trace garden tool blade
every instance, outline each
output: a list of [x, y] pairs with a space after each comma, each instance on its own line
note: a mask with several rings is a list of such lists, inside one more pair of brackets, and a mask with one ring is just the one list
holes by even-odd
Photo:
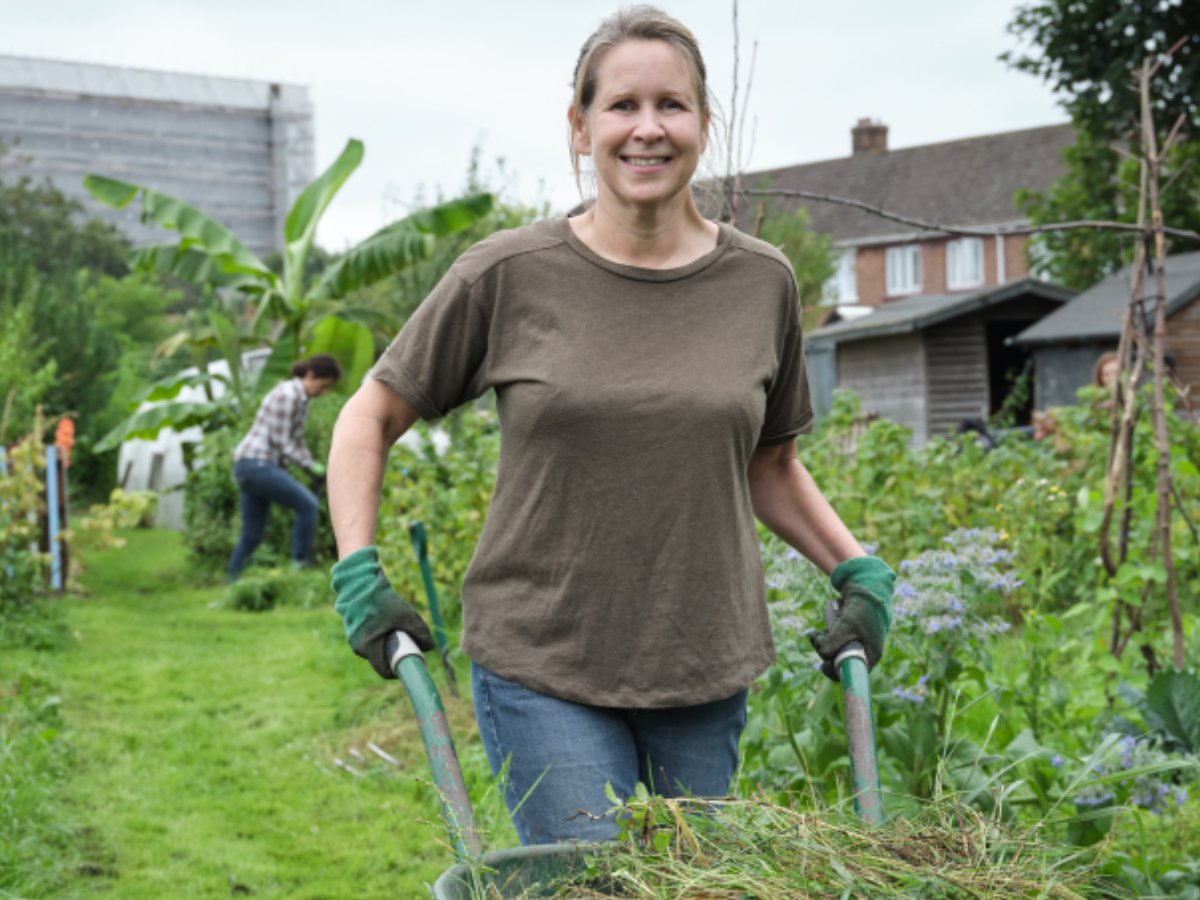
[[426, 594], [433, 626], [433, 635], [447, 679], [447, 687], [456, 698], [460, 696], [455, 673], [449, 658], [449, 648], [437, 594], [428, 557], [428, 544], [424, 522], [418, 521], [409, 526], [409, 533], [419, 565]]

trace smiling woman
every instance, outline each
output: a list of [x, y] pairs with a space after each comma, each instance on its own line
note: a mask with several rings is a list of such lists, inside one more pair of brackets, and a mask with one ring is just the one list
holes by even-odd
[[434, 644], [421, 618], [387, 583], [374, 545], [380, 488], [388, 449], [419, 418], [436, 419], [494, 389], [501, 433], [500, 459], [491, 507], [462, 589], [463, 649], [471, 659], [475, 714], [493, 771], [507, 770], [506, 797], [522, 844], [613, 837], [617, 831], [606, 790], [628, 799], [641, 783], [664, 795], [720, 796], [729, 790], [746, 716], [747, 687], [774, 659], [755, 515], [846, 589], [843, 617], [817, 645], [829, 660], [848, 642], [860, 641], [871, 664], [879, 659], [889, 618], [892, 571], [866, 555], [795, 457], [794, 438], [812, 427], [795, 279], [786, 258], [773, 247], [700, 215], [688, 186], [705, 147], [711, 116], [703, 63], [693, 35], [680, 23], [644, 5], [621, 11], [601, 24], [580, 53], [569, 117], [572, 158], [592, 157], [597, 198], [585, 213], [495, 234], [463, 254], [401, 331], [338, 418], [329, 460], [329, 503], [341, 559], [332, 573], [349, 642], [383, 677], [395, 677], [385, 647], [389, 633], [405, 630], [423, 650]]

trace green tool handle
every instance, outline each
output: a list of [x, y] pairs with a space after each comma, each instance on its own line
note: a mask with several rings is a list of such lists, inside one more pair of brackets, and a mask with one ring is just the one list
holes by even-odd
[[410, 538], [418, 561], [433, 626], [433, 634], [447, 679], [448, 686], [452, 694], [457, 697], [459, 693], [456, 676], [449, 658], [449, 647], [437, 593], [428, 556], [428, 540], [423, 522], [417, 521], [409, 526]]
[[[882, 824], [884, 815], [876, 752], [869, 678], [865, 652], [860, 642], [853, 641], [840, 648], [834, 662], [842, 687], [856, 813], [865, 821], [872, 824]], [[830, 628], [840, 611], [840, 603], [826, 606], [826, 625]]]
[[441, 698], [427, 668], [420, 650], [408, 634], [396, 631], [387, 637], [385, 647], [391, 666], [406, 690], [412, 703], [435, 785], [439, 793], [442, 814], [452, 843], [461, 858], [478, 858], [482, 852], [482, 844], [473, 819], [473, 813]]

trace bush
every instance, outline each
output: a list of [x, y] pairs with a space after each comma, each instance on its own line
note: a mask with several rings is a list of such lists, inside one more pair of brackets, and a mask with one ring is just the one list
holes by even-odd
[[5, 606], [27, 604], [46, 590], [45, 572], [49, 559], [47, 555], [35, 549], [42, 533], [38, 516], [44, 511], [41, 499], [45, 458], [41, 435], [41, 421], [38, 417], [33, 431], [7, 453], [7, 474], [0, 474], [0, 574], [0, 616]]

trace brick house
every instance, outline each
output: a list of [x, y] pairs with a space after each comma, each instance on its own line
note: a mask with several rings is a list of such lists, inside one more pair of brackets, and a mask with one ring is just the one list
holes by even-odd
[[[1018, 189], [1043, 190], [1066, 172], [1061, 151], [1075, 141], [1074, 129], [1067, 123], [893, 150], [888, 147], [888, 126], [862, 118], [851, 132], [852, 154], [848, 157], [748, 173], [741, 178], [743, 186], [812, 191], [857, 200], [924, 221], [981, 227], [1012, 225], [1025, 221], [1013, 200]], [[839, 307], [839, 318], [850, 318], [892, 300], [910, 296], [973, 292], [1027, 277], [1026, 236], [959, 238], [894, 222], [851, 207], [822, 202], [769, 197], [766, 210], [790, 210], [802, 205], [810, 215], [813, 231], [831, 236], [840, 253], [839, 269], [829, 288]], [[738, 219], [741, 228], [752, 231], [760, 200], [751, 196], [741, 203]]]

